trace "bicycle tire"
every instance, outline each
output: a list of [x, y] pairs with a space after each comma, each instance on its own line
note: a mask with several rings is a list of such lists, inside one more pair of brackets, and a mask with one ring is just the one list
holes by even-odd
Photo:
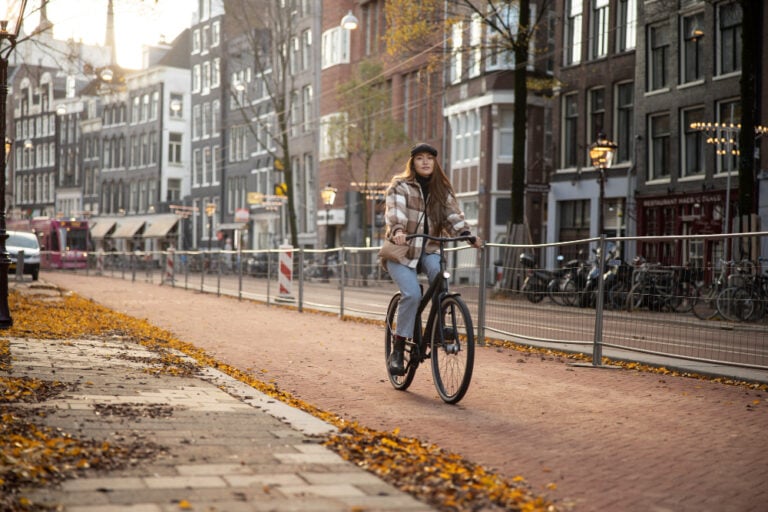
[[475, 343], [473, 324], [468, 308], [460, 297], [454, 296], [444, 297], [441, 302], [439, 310], [439, 318], [435, 318], [430, 335], [433, 381], [440, 397], [445, 403], [454, 404], [460, 401], [466, 393], [469, 387], [473, 371]]
[[735, 322], [741, 322], [749, 319], [753, 312], [754, 308], [754, 302], [749, 291], [742, 287], [738, 286], [732, 286], [724, 289], [717, 296], [716, 301], [717, 309], [720, 315], [727, 320]]
[[561, 298], [563, 305], [568, 306], [575, 306], [579, 299], [579, 294], [577, 286], [573, 279], [567, 278], [563, 283], [561, 287]]
[[543, 290], [537, 278], [533, 278], [530, 276], [524, 280], [521, 290], [527, 299], [532, 303], [539, 303], [544, 299], [547, 293], [546, 290], [546, 285]]
[[641, 281], [633, 285], [630, 290], [627, 294], [626, 299], [626, 307], [629, 312], [639, 309], [641, 307], [642, 307], [645, 296], [645, 283]]
[[404, 354], [404, 364], [407, 372], [401, 376], [393, 375], [389, 370], [388, 361], [392, 348], [398, 310], [401, 294], [398, 292], [393, 295], [388, 306], [386, 316], [385, 339], [385, 366], [388, 377], [391, 384], [396, 390], [406, 391], [412, 382], [419, 363], [419, 357], [411, 357], [417, 347], [411, 342], [406, 342]]
[[702, 320], [709, 320], [715, 317], [718, 313], [716, 303], [716, 299], [718, 292], [717, 286], [713, 284], [708, 284], [699, 289], [694, 300], [692, 307], [693, 314], [698, 318]]

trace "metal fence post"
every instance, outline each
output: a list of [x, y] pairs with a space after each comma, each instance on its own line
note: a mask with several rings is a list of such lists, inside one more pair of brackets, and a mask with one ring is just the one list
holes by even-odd
[[339, 272], [340, 286], [340, 302], [339, 317], [343, 319], [344, 313], [344, 290], [346, 259], [346, 252], [343, 246], [339, 249], [338, 262]]
[[599, 255], [598, 266], [599, 270], [597, 291], [597, 295], [595, 303], [596, 312], [595, 319], [593, 351], [593, 366], [602, 366], [602, 360], [603, 321], [604, 295], [604, 281], [603, 277], [605, 272], [605, 261], [606, 257], [605, 248], [605, 234], [601, 234], [599, 241]]
[[299, 312], [303, 312], [303, 303], [304, 281], [304, 271], [305, 253], [303, 248], [299, 248], [298, 263], [298, 302], [297, 306]]
[[479, 281], [478, 313], [477, 326], [477, 341], [480, 346], [484, 346], [485, 332], [485, 309], [487, 293], [487, 269], [490, 262], [490, 256], [484, 241], [481, 251], [481, 263]]

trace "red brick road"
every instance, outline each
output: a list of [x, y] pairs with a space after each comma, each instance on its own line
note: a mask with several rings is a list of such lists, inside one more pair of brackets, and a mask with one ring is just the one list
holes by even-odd
[[42, 278], [116, 310], [167, 329], [225, 363], [247, 370], [312, 404], [374, 429], [392, 430], [436, 444], [509, 477], [523, 476], [535, 491], [557, 500], [562, 507], [580, 511], [764, 511], [768, 502], [768, 393], [700, 380], [631, 371], [577, 367], [552, 358], [490, 348], [478, 349], [472, 388], [458, 406], [443, 405], [434, 391], [428, 365], [421, 368], [409, 392], [393, 391], [385, 376], [381, 328], [363, 323], [343, 322], [332, 316], [296, 312], [281, 308], [143, 283], [62, 273], [46, 273]]

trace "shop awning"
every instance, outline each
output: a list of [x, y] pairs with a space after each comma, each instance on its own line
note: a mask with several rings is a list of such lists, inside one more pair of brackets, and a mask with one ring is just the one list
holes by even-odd
[[146, 221], [144, 218], [119, 218], [117, 227], [112, 235], [112, 238], [133, 238], [143, 227]]
[[170, 215], [157, 215], [147, 219], [147, 225], [143, 234], [143, 238], [164, 238], [175, 226], [179, 219], [174, 213]]
[[235, 230], [235, 229], [242, 230], [247, 228], [247, 223], [222, 223], [216, 227], [216, 231], [220, 231]]
[[101, 219], [98, 219], [95, 224], [91, 225], [90, 232], [91, 239], [96, 240], [100, 240], [106, 238], [110, 233], [113, 229], [116, 223], [116, 220], [105, 218]]

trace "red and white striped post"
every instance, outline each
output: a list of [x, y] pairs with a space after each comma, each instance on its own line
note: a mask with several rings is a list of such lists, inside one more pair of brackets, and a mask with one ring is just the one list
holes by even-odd
[[279, 292], [277, 300], [283, 302], [293, 302], [296, 300], [292, 295], [292, 278], [293, 258], [292, 245], [287, 244], [279, 246], [279, 274], [278, 278]]
[[175, 278], [174, 259], [175, 251], [176, 250], [172, 247], [167, 250], [166, 256], [165, 269], [163, 277], [161, 281], [161, 285], [167, 281], [168, 282], [173, 285]]

